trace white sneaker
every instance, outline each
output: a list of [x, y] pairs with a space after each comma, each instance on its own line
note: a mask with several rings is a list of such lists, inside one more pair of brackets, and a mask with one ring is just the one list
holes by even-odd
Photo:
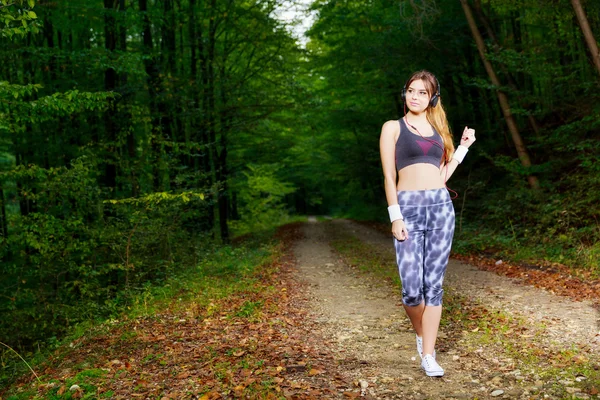
[[423, 356], [421, 364], [422, 369], [424, 370], [427, 376], [434, 377], [440, 377], [444, 375], [444, 370], [440, 366], [432, 355], [427, 354]]
[[[419, 355], [422, 360], [423, 357], [423, 339], [417, 335], [416, 336], [416, 340], [417, 350]], [[433, 357], [434, 359], [436, 358], [436, 354], [435, 349], [433, 353]]]

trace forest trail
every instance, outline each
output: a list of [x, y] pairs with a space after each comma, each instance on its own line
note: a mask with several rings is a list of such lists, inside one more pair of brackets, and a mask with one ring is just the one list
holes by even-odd
[[[299, 280], [307, 283], [306, 294], [310, 316], [315, 322], [316, 333], [333, 343], [333, 351], [342, 369], [356, 382], [362, 382], [366, 397], [382, 399], [423, 399], [446, 398], [466, 399], [501, 398], [533, 398], [557, 381], [577, 398], [591, 398], [571, 385], [586, 378], [579, 376], [540, 377], [535, 369], [526, 369], [500, 346], [492, 344], [482, 346], [469, 340], [466, 334], [450, 327], [441, 327], [438, 342], [438, 358], [446, 373], [442, 379], [426, 377], [420, 368], [420, 360], [416, 352], [414, 334], [401, 306], [401, 298], [397, 289], [387, 282], [348, 265], [329, 246], [332, 235], [349, 234], [370, 245], [372, 249], [393, 261], [392, 239], [379, 232], [351, 221], [341, 220], [319, 223], [313, 218], [303, 226], [304, 237], [294, 247]], [[459, 262], [451, 260], [446, 277], [445, 288], [447, 292], [458, 293], [472, 302], [484, 304], [488, 313], [492, 314], [500, 311], [523, 322], [528, 330], [506, 334], [517, 336], [521, 342], [535, 341], [535, 345], [550, 352], [560, 352], [576, 347], [590, 354], [597, 354], [599, 346], [599, 314], [589, 303], [572, 301]], [[550, 395], [544, 398], [557, 398]]]

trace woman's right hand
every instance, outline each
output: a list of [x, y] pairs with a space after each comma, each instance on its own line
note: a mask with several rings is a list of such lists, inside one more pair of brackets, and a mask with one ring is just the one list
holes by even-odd
[[404, 220], [400, 219], [398, 219], [392, 222], [392, 231], [393, 235], [397, 240], [402, 241], [406, 240], [408, 237], [408, 233]]

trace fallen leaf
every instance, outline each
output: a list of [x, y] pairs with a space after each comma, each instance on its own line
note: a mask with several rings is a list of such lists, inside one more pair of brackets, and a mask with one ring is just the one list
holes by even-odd
[[235, 387], [234, 388], [235, 395], [239, 397], [243, 395], [243, 392], [245, 388], [243, 385], [239, 385]]
[[189, 371], [185, 371], [180, 373], [175, 377], [178, 379], [184, 379], [189, 377], [190, 376], [190, 372]]

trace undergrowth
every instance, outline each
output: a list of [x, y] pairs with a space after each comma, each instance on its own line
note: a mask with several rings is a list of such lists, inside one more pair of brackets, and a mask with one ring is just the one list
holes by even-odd
[[[40, 371], [58, 365], [80, 347], [81, 343], [103, 335], [118, 333], [120, 340], [125, 341], [135, 340], [138, 334], [131, 327], [132, 322], [141, 319], [157, 319], [163, 312], [181, 313], [194, 318], [201, 314], [205, 319], [223, 312], [223, 300], [240, 293], [264, 292], [269, 290], [258, 283], [264, 271], [259, 271], [259, 267], [272, 263], [280, 251], [276, 242], [271, 239], [274, 230], [262, 232], [246, 237], [242, 244], [197, 248], [194, 259], [199, 260], [196, 264], [181, 263], [170, 278], [160, 283], [147, 283], [143, 288], [132, 295], [128, 305], [103, 322], [91, 320], [73, 326], [63, 339], [55, 339], [52, 344], [35, 352], [29, 351], [22, 354], [40, 374], [46, 390], [43, 398], [56, 399], [71, 398], [72, 393], [67, 391], [57, 394], [64, 387], [70, 387], [77, 382], [85, 394], [96, 393], [94, 381], [106, 372], [92, 367], [100, 354], [91, 354], [78, 365], [70, 367], [82, 370], [78, 375], [59, 384], [49, 380]], [[28, 375], [27, 367], [18, 356], [4, 348], [0, 353], [1, 366], [0, 388], [6, 388]], [[232, 311], [233, 316], [249, 318], [260, 312], [264, 304], [260, 301], [242, 301], [240, 306]], [[8, 399], [20, 399], [33, 398], [34, 392], [21, 389], [12, 392]], [[110, 393], [106, 392], [101, 397], [111, 398]], [[154, 359], [160, 359], [158, 355], [150, 355]], [[85, 396], [79, 398], [97, 398]]]

